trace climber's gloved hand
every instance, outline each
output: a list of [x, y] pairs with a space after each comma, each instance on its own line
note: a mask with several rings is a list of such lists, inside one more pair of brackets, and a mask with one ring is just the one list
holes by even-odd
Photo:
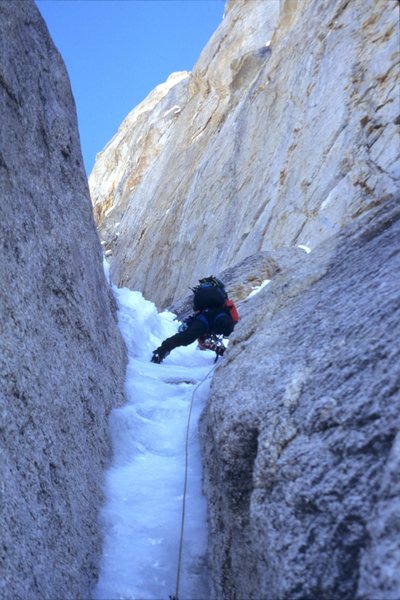
[[152, 362], [156, 364], [160, 364], [169, 353], [161, 349], [161, 347], [154, 351], [152, 356], [151, 361]]

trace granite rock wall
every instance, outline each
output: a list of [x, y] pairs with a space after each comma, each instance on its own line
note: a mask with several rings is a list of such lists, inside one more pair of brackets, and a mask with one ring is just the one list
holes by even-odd
[[224, 358], [213, 377], [211, 396], [201, 422], [202, 441], [205, 464], [205, 488], [209, 510], [210, 563], [213, 568], [214, 597], [220, 600], [329, 598], [381, 600], [395, 600], [400, 597], [400, 468], [400, 360], [400, 307], [399, 284], [400, 262], [400, 211], [398, 199], [393, 199], [368, 212], [294, 265], [293, 270], [276, 274], [269, 285], [248, 301], [248, 310], [235, 330]]
[[[149, 104], [147, 137], [143, 132], [134, 149], [137, 164], [132, 163], [114, 142], [99, 156], [91, 180], [92, 198], [96, 208], [107, 198], [109, 213], [97, 222], [112, 251], [111, 274], [115, 283], [139, 290], [163, 308], [176, 301], [199, 277], [223, 270], [257, 253], [302, 244], [314, 248], [322, 241], [339, 232], [344, 225], [398, 189], [400, 175], [399, 158], [399, 5], [393, 0], [233, 0], [227, 3], [225, 18], [205, 48], [186, 83], [175, 112], [169, 113]], [[169, 124], [174, 118], [155, 155], [154, 123], [168, 119]], [[133, 182], [129, 189], [120, 187], [121, 174]], [[106, 173], [110, 162], [119, 165], [114, 173]], [[102, 191], [99, 195], [97, 181], [101, 181]], [[171, 96], [170, 110], [176, 105]], [[119, 219], [111, 217], [114, 209]]]
[[0, 596], [6, 600], [30, 600], [88, 598], [96, 576], [101, 543], [97, 515], [102, 496], [102, 471], [110, 456], [107, 416], [112, 407], [122, 402], [125, 365], [125, 349], [117, 327], [115, 305], [103, 273], [101, 249], [92, 214], [88, 188], [81, 155], [74, 102], [65, 68], [34, 2], [25, 0], [17, 2], [0, 1], [0, 325], [0, 507]]

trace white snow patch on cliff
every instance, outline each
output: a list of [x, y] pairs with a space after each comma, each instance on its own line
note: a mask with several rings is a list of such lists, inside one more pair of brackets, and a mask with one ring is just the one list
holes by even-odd
[[246, 299], [248, 299], [252, 297], [258, 293], [269, 283], [270, 283], [270, 280], [264, 280], [259, 286], [255, 287], [252, 291], [247, 297]]

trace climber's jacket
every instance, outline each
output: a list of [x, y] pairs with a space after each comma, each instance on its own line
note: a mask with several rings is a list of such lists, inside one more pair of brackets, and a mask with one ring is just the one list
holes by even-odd
[[218, 308], [208, 308], [198, 312], [193, 315], [188, 320], [186, 329], [165, 340], [160, 348], [169, 352], [173, 349], [179, 346], [186, 346], [191, 344], [198, 338], [208, 334], [217, 334], [227, 336], [233, 331], [235, 324], [229, 313], [228, 309], [222, 307]]
[[175, 347], [189, 345], [199, 338], [205, 338], [211, 335], [221, 335], [228, 337], [232, 332], [239, 318], [236, 308], [233, 302], [229, 300], [222, 282], [214, 277], [211, 277], [200, 280], [199, 285], [193, 288], [194, 296], [193, 305], [196, 312], [185, 320], [179, 329], [178, 333], [164, 341], [153, 353], [152, 362], [160, 363]]

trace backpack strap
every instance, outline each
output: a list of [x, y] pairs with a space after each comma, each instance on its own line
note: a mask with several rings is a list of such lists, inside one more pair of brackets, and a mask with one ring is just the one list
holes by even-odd
[[198, 319], [206, 326], [206, 330], [208, 333], [210, 326], [209, 328], [209, 323], [205, 315], [201, 314], [197, 314], [196, 317]]
[[[218, 332], [218, 334], [222, 334], [227, 338], [233, 330], [235, 325], [235, 323], [227, 309], [223, 309], [214, 316], [213, 325], [213, 330]], [[218, 324], [223, 318], [225, 324], [218, 325]]]
[[220, 318], [223, 317], [230, 316], [230, 315], [229, 311], [225, 310], [221, 310], [220, 312], [215, 315], [213, 320], [215, 324], [215, 322]]

